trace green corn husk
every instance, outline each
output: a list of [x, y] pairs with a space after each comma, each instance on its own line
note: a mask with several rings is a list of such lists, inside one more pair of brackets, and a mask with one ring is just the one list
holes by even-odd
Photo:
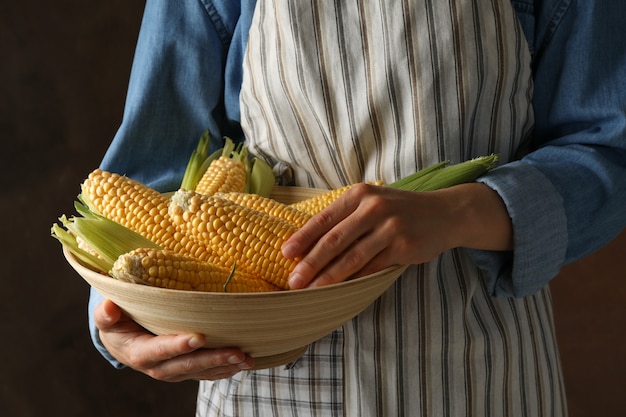
[[186, 168], [180, 188], [188, 190], [194, 190], [201, 177], [201, 168], [207, 158], [208, 151], [210, 147], [210, 135], [207, 129], [202, 135], [196, 148], [192, 153]]
[[426, 181], [418, 187], [418, 191], [426, 192], [445, 188], [464, 183], [472, 182], [496, 166], [498, 162], [498, 155], [492, 154], [493, 155], [479, 157], [456, 164], [450, 165], [438, 171]]
[[250, 167], [248, 174], [247, 187], [246, 192], [259, 195], [263, 197], [269, 197], [275, 184], [275, 177], [271, 166], [261, 159], [255, 157], [251, 160]]
[[[52, 226], [51, 231], [51, 235], [58, 240], [59, 240], [63, 247], [67, 249], [71, 253], [83, 264], [93, 270], [105, 273], [109, 270], [111, 266], [107, 261], [88, 252], [79, 247], [76, 236], [66, 230], [62, 227], [55, 223]], [[70, 221], [64, 216], [58, 219], [64, 224]]]
[[[151, 248], [162, 249], [157, 244], [137, 233], [117, 223], [91, 211], [83, 202], [77, 201], [75, 207], [80, 216], [74, 216], [70, 218], [63, 216], [58, 219], [65, 229], [56, 224], [52, 225], [51, 232], [52, 236], [59, 240], [65, 248], [78, 258], [82, 262], [93, 269], [108, 273], [119, 256], [123, 254], [139, 248]], [[83, 249], [79, 246], [78, 240], [81, 240], [89, 247], [90, 251]], [[97, 256], [90, 252], [94, 252]]]
[[448, 165], [450, 161], [443, 161], [418, 171], [393, 183], [388, 186], [390, 187], [405, 190], [412, 190], [414, 191], [418, 189], [420, 185], [432, 177], [438, 170], [442, 169]]
[[400, 180], [388, 186], [404, 190], [423, 192], [432, 191], [474, 181], [479, 177], [496, 166], [498, 162], [498, 154], [478, 157], [457, 164], [449, 165], [447, 161], [439, 163], [419, 171]]

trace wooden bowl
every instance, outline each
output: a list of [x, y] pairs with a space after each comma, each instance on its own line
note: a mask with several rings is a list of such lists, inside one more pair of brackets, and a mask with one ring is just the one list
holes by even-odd
[[[212, 293], [164, 289], [119, 281], [91, 270], [82, 265], [68, 251], [64, 250], [66, 259], [79, 275], [105, 297], [113, 301], [134, 320], [152, 333], [159, 335], [186, 332], [196, 332], [206, 335], [206, 348], [237, 347], [255, 358], [255, 369], [270, 368], [291, 362], [302, 355], [309, 344], [327, 335], [350, 320], [367, 307], [387, 289], [408, 266], [403, 265], [389, 268], [373, 274], [340, 283], [317, 288], [261, 293]], [[288, 203], [319, 193], [319, 190], [284, 187], [278, 187], [273, 197]]]

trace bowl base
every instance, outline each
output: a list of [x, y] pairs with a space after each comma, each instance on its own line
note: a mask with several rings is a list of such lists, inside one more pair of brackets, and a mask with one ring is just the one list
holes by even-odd
[[287, 352], [269, 356], [254, 357], [255, 361], [255, 365], [250, 370], [258, 370], [271, 368], [287, 364], [296, 360], [302, 356], [307, 350], [308, 346], [304, 346]]

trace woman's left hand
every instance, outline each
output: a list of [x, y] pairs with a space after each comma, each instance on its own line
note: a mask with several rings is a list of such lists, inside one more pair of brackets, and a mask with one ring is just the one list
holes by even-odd
[[356, 184], [327, 208], [312, 218], [284, 243], [282, 250], [286, 258], [301, 258], [290, 277], [289, 284], [292, 289], [325, 285], [340, 282], [351, 276], [361, 276], [379, 271], [392, 265], [424, 263], [433, 259], [443, 252], [455, 247], [464, 246], [482, 249], [506, 250], [512, 248], [512, 226], [504, 205], [497, 193], [483, 184], [471, 183], [431, 192], [420, 193], [364, 184]]

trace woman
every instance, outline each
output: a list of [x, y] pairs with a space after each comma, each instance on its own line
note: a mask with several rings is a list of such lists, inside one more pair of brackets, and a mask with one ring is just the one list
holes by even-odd
[[225, 135], [247, 143], [253, 153], [288, 170], [296, 185], [325, 188], [377, 178], [389, 182], [440, 160], [460, 161], [496, 151], [503, 164], [475, 182], [432, 193], [409, 193], [366, 186], [357, 187], [295, 234], [282, 249], [286, 257], [303, 256], [289, 283], [295, 288], [339, 282], [354, 272], [368, 273], [398, 263], [413, 265], [379, 300], [345, 326], [310, 346], [304, 357], [285, 367], [249, 372], [254, 360], [236, 349], [204, 350], [201, 335], [152, 336], [124, 316], [114, 304], [91, 292], [92, 332], [97, 347], [115, 366], [129, 366], [163, 381], [200, 380], [197, 415], [334, 415], [367, 416], [566, 415], [565, 398], [553, 326], [548, 282], [563, 265], [589, 253], [616, 236], [626, 223], [622, 208], [626, 202], [626, 41], [616, 35], [626, 6], [601, 2], [477, 0], [377, 2], [371, 1], [296, 2], [284, 0], [230, 2], [147, 2], [122, 125], [101, 165], [165, 191], [177, 187], [188, 155], [207, 126], [215, 139]]

